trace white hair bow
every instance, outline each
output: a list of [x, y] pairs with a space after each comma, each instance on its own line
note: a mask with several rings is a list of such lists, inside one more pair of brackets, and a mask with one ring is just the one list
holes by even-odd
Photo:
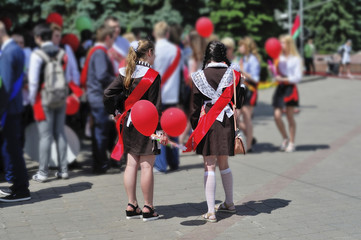
[[131, 42], [130, 46], [132, 47], [135, 52], [137, 52], [137, 50], [139, 46], [139, 41], [134, 41], [132, 42]]

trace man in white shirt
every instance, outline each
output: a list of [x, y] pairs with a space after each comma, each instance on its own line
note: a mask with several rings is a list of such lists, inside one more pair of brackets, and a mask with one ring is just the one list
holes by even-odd
[[[156, 40], [155, 49], [155, 56], [154, 69], [160, 73], [162, 79], [161, 88], [163, 111], [168, 108], [176, 106], [179, 101], [180, 74], [181, 68], [180, 55], [180, 51], [178, 47], [168, 41], [169, 33], [169, 28], [167, 23], [163, 21], [156, 23], [153, 29], [153, 34]], [[172, 149], [161, 146], [161, 154], [157, 155], [154, 167], [157, 170], [161, 172], [166, 172], [168, 163], [171, 170], [176, 170], [179, 166], [179, 154], [178, 149]], [[171, 138], [172, 140], [177, 142], [179, 138]]]

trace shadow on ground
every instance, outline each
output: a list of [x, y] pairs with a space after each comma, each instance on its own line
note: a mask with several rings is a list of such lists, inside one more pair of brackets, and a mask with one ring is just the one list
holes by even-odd
[[[175, 217], [182, 218], [194, 217], [198, 217], [198, 219], [190, 220], [181, 222], [180, 224], [186, 226], [197, 226], [202, 225], [206, 223], [206, 221], [202, 219], [201, 215], [207, 211], [207, 205], [205, 201], [198, 203], [186, 203], [173, 205], [161, 206], [157, 206], [157, 211], [162, 214], [163, 214], [162, 219], [170, 219]], [[280, 199], [275, 198], [273, 199], [268, 199], [256, 201], [250, 201], [236, 206], [237, 213], [235, 214], [238, 216], [254, 216], [265, 213], [270, 214], [275, 210], [288, 206], [291, 201], [290, 200]], [[218, 221], [222, 221], [222, 220], [233, 216], [233, 214], [217, 212], [217, 217]], [[221, 203], [218, 200], [217, 203]]]
[[27, 201], [2, 204], [1, 204], [0, 208], [20, 205], [31, 204], [38, 202], [45, 201], [53, 199], [61, 198], [63, 194], [70, 194], [83, 191], [90, 189], [91, 189], [93, 184], [89, 182], [80, 182], [78, 183], [70, 184], [65, 186], [53, 187], [51, 187], [39, 190], [35, 192], [31, 192], [31, 200]]
[[[253, 152], [250, 154], [254, 154], [266, 152], [272, 153], [273, 152], [278, 152], [280, 148], [277, 144], [277, 146], [271, 143], [257, 143], [253, 148]], [[308, 144], [306, 145], [296, 145], [296, 151], [312, 151], [329, 149], [331, 147], [327, 144]]]

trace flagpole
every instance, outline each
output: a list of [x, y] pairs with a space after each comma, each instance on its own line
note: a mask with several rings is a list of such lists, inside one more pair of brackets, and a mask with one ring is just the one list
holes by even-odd
[[303, 34], [303, 0], [300, 0], [300, 52], [302, 59], [303, 57], [303, 41], [304, 43]]
[[288, 21], [289, 29], [289, 33], [291, 36], [292, 22], [292, 0], [288, 0]]

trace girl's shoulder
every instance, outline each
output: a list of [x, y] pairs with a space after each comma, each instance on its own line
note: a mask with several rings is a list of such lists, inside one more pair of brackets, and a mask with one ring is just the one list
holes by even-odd
[[[140, 65], [136, 65], [136, 67], [134, 73], [132, 74], [132, 78], [142, 78], [150, 68], [145, 66]], [[123, 67], [119, 69], [119, 74], [124, 77], [126, 76], [126, 67]], [[157, 71], [151, 68], [153, 71], [159, 74]]]

